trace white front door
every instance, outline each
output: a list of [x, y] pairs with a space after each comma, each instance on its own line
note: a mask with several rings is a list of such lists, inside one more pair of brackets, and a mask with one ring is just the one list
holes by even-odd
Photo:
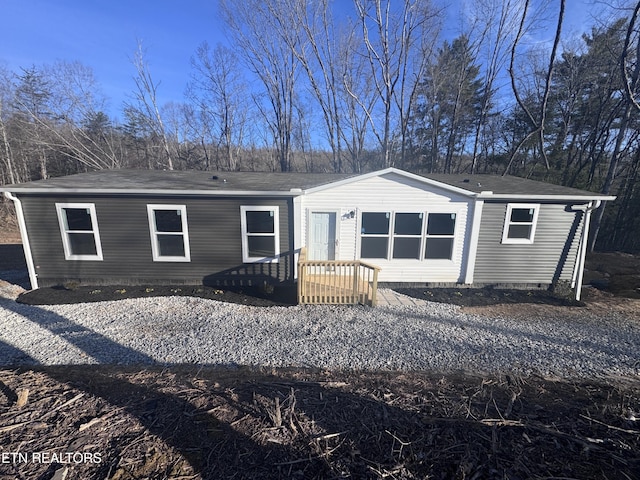
[[336, 246], [336, 212], [311, 212], [309, 219], [309, 241], [308, 250], [309, 259], [314, 260], [335, 260]]

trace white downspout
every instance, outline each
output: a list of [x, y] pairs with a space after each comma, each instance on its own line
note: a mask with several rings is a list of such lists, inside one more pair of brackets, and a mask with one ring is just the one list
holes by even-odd
[[575, 297], [576, 301], [580, 301], [584, 270], [588, 240], [590, 220], [591, 212], [598, 208], [601, 203], [600, 199], [594, 202], [592, 201], [585, 207], [585, 221], [579, 250], [579, 254], [577, 266], [577, 277], [575, 283]]
[[38, 287], [37, 273], [36, 273], [27, 232], [23, 211], [22, 204], [20, 200], [9, 192], [4, 192], [5, 197], [14, 202], [16, 212], [21, 235], [24, 253], [29, 275], [32, 290], [40, 287]]

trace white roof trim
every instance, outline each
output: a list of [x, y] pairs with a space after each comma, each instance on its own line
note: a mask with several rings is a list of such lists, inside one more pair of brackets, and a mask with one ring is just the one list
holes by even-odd
[[135, 195], [179, 196], [270, 196], [295, 197], [303, 194], [303, 191], [264, 191], [242, 190], [187, 190], [165, 189], [117, 189], [63, 188], [55, 187], [53, 188], [19, 188], [7, 189], [6, 191], [14, 193], [32, 193], [37, 194], [48, 193], [81, 194], [99, 195], [108, 194]]
[[593, 196], [581, 195], [544, 195], [504, 194], [494, 194], [491, 192], [482, 192], [476, 195], [477, 198], [483, 200], [504, 200], [533, 201], [538, 200], [542, 201], [546, 200], [553, 201], [573, 201], [577, 200], [584, 201], [590, 201], [594, 200], [605, 201], [612, 201], [616, 199], [616, 196], [607, 196], [594, 193]]
[[370, 178], [377, 177], [389, 174], [396, 174], [419, 182], [428, 185], [434, 186], [439, 188], [471, 197], [478, 196], [475, 192], [453, 186], [449, 184], [437, 181], [415, 174], [391, 167], [384, 169], [359, 175], [323, 185], [307, 189], [303, 192], [306, 194], [313, 193], [349, 184]]

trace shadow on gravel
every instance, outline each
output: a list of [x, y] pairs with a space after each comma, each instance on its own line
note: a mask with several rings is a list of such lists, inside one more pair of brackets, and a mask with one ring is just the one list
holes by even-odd
[[[22, 350], [10, 344], [0, 340], [0, 360], [1, 358], [0, 368], [13, 365], [37, 365], [39, 362], [31, 356]], [[2, 306], [1, 300], [0, 302], [0, 306]]]
[[[22, 305], [10, 300], [0, 299], [0, 307], [18, 314], [26, 320], [49, 331], [51, 334], [64, 340], [82, 351], [99, 363], [104, 364], [152, 364], [156, 362], [147, 355], [124, 346], [95, 331], [72, 322], [66, 318], [51, 311], [33, 306]], [[18, 365], [26, 363], [22, 356], [26, 354], [14, 346], [4, 343], [0, 343], [0, 350], [3, 354], [0, 364], [9, 365], [14, 364]], [[27, 354], [31, 361], [34, 359]]]
[[[532, 332], [528, 327], [528, 322], [536, 320], [512, 320], [501, 322], [488, 321], [469, 315], [451, 320], [441, 316], [427, 316], [408, 311], [403, 313], [403, 319], [415, 319], [416, 324], [424, 322], [445, 325], [450, 332], [458, 330], [471, 330], [479, 332], [478, 336], [465, 335], [465, 340], [457, 336], [455, 341], [463, 345], [463, 350], [476, 351], [478, 356], [491, 364], [508, 352], [510, 346], [536, 357], [550, 360], [551, 365], [557, 365], [550, 370], [557, 371], [575, 357], [580, 359], [581, 364], [587, 365], [592, 362], [600, 368], [604, 364], [631, 371], [638, 371], [638, 345], [640, 345], [640, 331], [625, 332], [622, 336], [616, 336], [617, 329], [611, 330], [606, 324], [596, 325], [590, 324], [588, 328], [593, 333], [588, 337], [577, 338], [570, 334], [571, 330], [580, 328], [579, 319], [565, 331], [564, 321], [558, 318], [556, 326], [549, 320], [549, 333]], [[489, 368], [489, 365], [477, 365], [481, 370]], [[494, 339], [484, 343], [480, 338]], [[503, 342], [495, 341], [498, 336]]]

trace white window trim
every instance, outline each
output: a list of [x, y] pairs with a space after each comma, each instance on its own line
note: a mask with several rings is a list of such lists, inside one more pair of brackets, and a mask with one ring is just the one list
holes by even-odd
[[[95, 204], [89, 203], [55, 203], [63, 245], [66, 260], [103, 261], [103, 256], [101, 242], [97, 220]], [[74, 255], [72, 252], [68, 234], [71, 233], [89, 233], [89, 231], [73, 231], [68, 228], [64, 211], [65, 208], [84, 209], [89, 210], [93, 229], [91, 231], [94, 237], [97, 255]]]
[[[357, 247], [357, 254], [358, 258], [363, 258], [366, 260], [370, 260], [374, 261], [379, 260], [389, 260], [392, 255], [392, 242], [393, 244], [392, 236], [395, 212], [391, 211], [371, 210], [364, 210], [359, 213], [357, 229], [358, 234]], [[363, 216], [369, 213], [383, 213], [389, 215], [389, 225], [387, 234], [363, 234], [362, 232]], [[386, 258], [362, 257], [362, 238], [388, 238]]]
[[[438, 262], [455, 262], [459, 239], [460, 223], [461, 209], [446, 209], [438, 208], [433, 210], [424, 210], [420, 211], [410, 210], [395, 210], [387, 211], [371, 210], [361, 211], [357, 222], [358, 236], [356, 250], [357, 257], [369, 260], [369, 258], [362, 257], [361, 252], [362, 238], [376, 237], [383, 238], [388, 238], [387, 255], [385, 258], [371, 259], [372, 261], [379, 260], [383, 260], [395, 262]], [[394, 233], [395, 225], [395, 214], [402, 213], [423, 214], [420, 248], [420, 258], [403, 259], [393, 257], [394, 238], [417, 238], [417, 235], [397, 235]], [[438, 214], [456, 214], [454, 233], [452, 236], [427, 236], [428, 215], [433, 213]], [[389, 230], [388, 234], [361, 234], [362, 216], [364, 213], [384, 213], [389, 214]], [[425, 258], [425, 252], [426, 242], [428, 238], [453, 238], [452, 255], [452, 259], [431, 259]]]
[[[247, 205], [240, 207], [241, 215], [241, 235], [242, 257], [243, 263], [278, 263], [280, 252], [280, 233], [279, 210], [279, 206], [255, 206]], [[274, 233], [248, 233], [247, 228], [246, 213], [252, 211], [266, 211], [273, 212], [274, 224]], [[254, 236], [274, 237], [274, 256], [270, 257], [249, 257], [249, 250], [248, 239], [249, 235]]]
[[[507, 206], [503, 228], [502, 239], [502, 244], [533, 244], [535, 236], [539, 211], [540, 209], [540, 204], [509, 203]], [[531, 233], [529, 238], [508, 238], [509, 227], [512, 225], [527, 225], [530, 223], [516, 222], [512, 222], [510, 220], [513, 209], [533, 209], [533, 218], [531, 224]]]
[[[411, 260], [415, 261], [424, 259], [423, 251], [425, 244], [426, 220], [428, 214], [423, 211], [402, 211], [394, 211], [391, 213], [390, 224], [390, 233], [389, 252], [388, 259], [392, 261], [402, 261]], [[396, 234], [395, 232], [396, 214], [417, 214], [421, 215], [421, 231], [419, 235], [414, 235]], [[393, 255], [394, 251], [395, 241], [398, 238], [411, 238], [420, 240], [419, 250], [419, 254], [417, 258], [395, 258]]]
[[[153, 261], [156, 262], [190, 262], [190, 248], [186, 205], [158, 204], [148, 204], [147, 209]], [[163, 210], [180, 211], [182, 226], [182, 233], [174, 232], [170, 233], [162, 232], [157, 232], [154, 212], [158, 210]], [[158, 235], [179, 235], [181, 234], [183, 238], [185, 256], [161, 256], [158, 241]]]
[[[452, 211], [447, 209], [443, 210], [431, 210], [426, 212], [424, 222], [423, 247], [421, 254], [422, 255], [421, 260], [428, 262], [454, 262], [457, 247], [459, 239], [459, 229], [461, 228], [459, 224], [460, 212], [459, 210]], [[454, 228], [454, 233], [451, 235], [430, 235], [427, 233], [429, 214], [442, 214], [455, 215]], [[452, 245], [451, 258], [447, 259], [442, 259], [426, 258], [426, 244], [429, 238], [445, 238], [453, 240]]]

